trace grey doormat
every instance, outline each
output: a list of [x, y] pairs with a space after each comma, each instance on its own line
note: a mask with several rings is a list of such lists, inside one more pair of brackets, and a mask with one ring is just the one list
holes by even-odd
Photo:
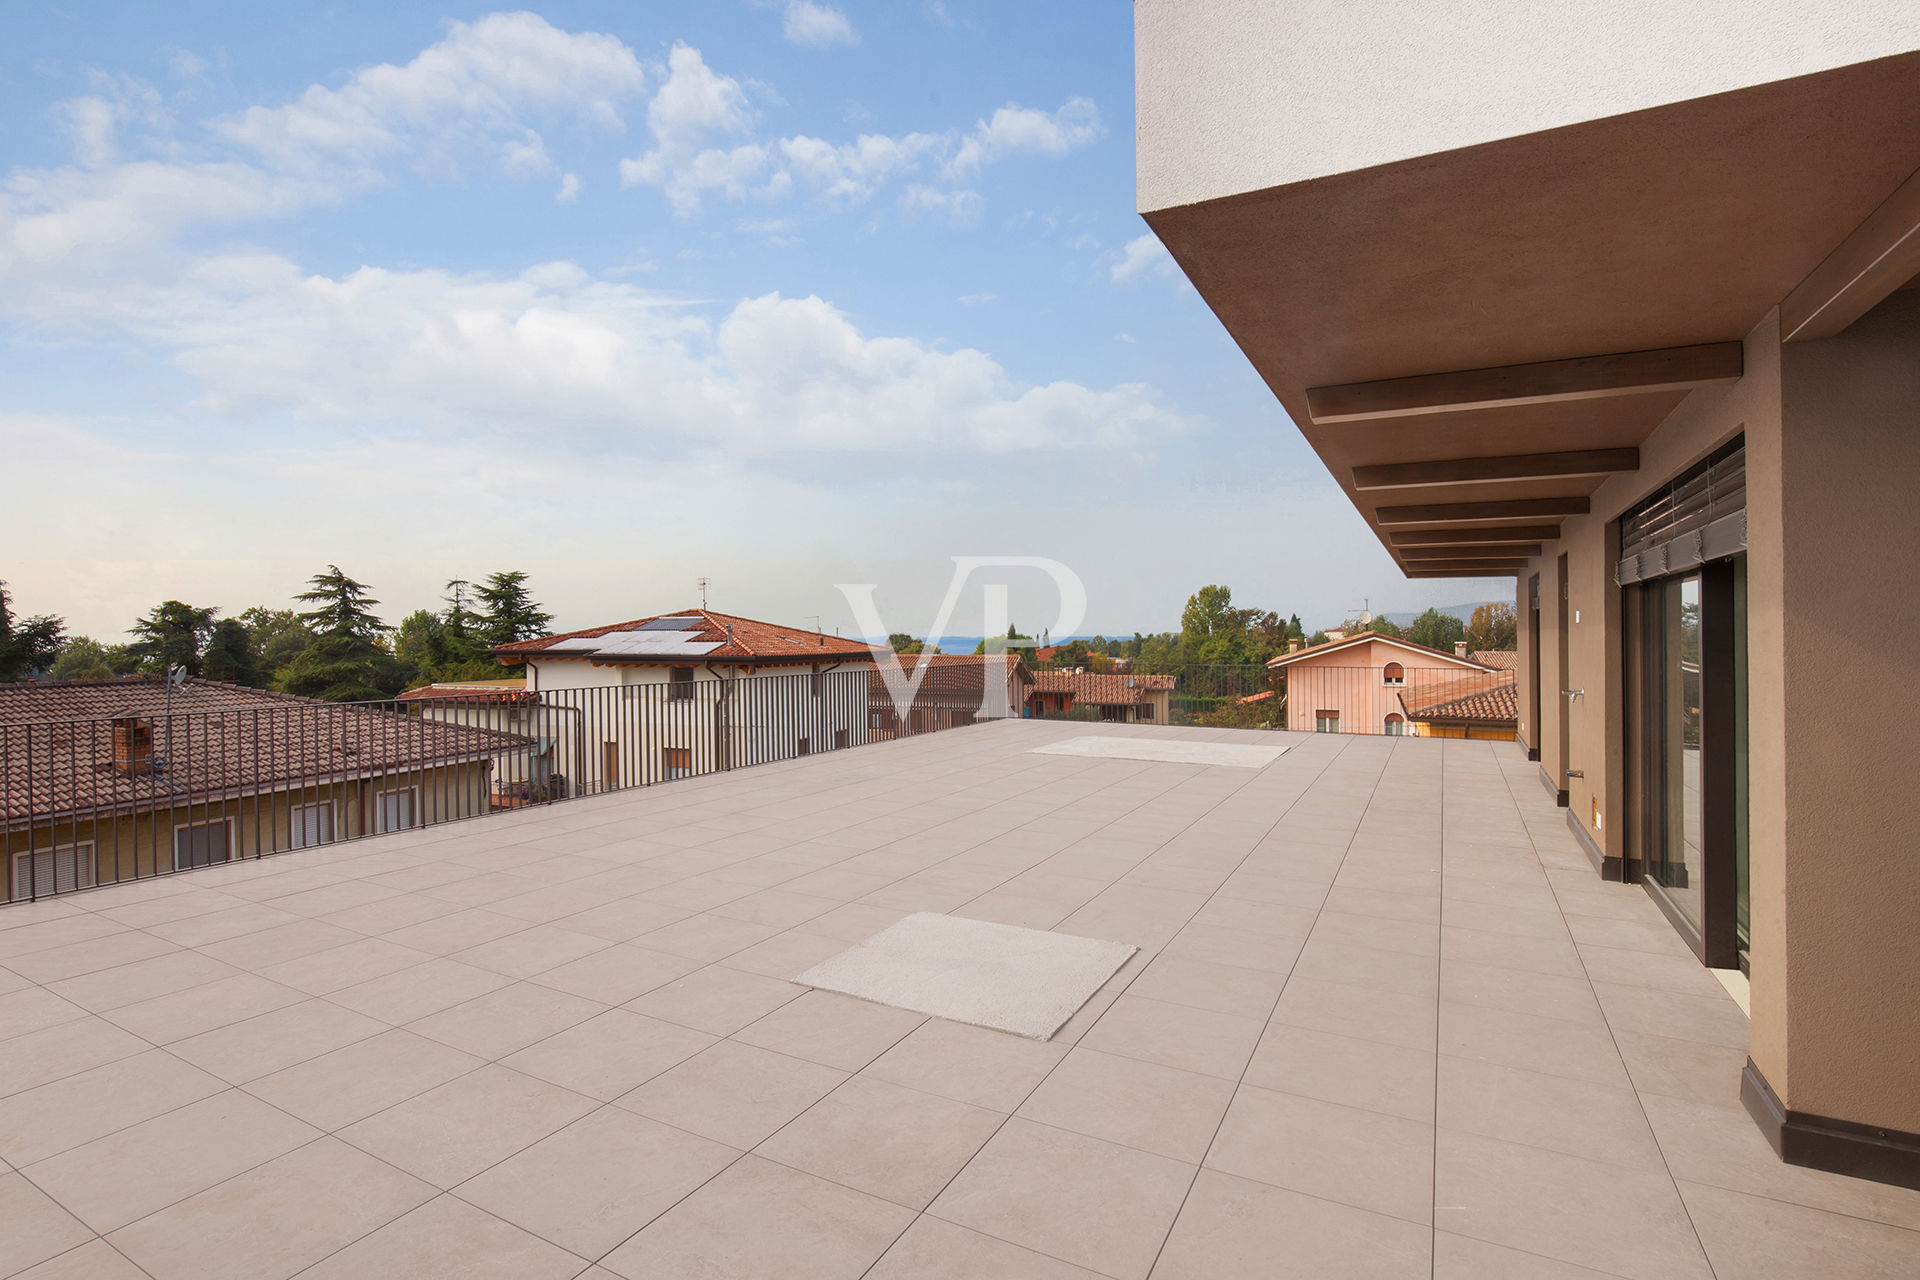
[[798, 983], [960, 1022], [1007, 1031], [1036, 1040], [1048, 1040], [1138, 949], [1133, 945], [930, 913], [916, 913], [848, 950], [827, 959], [794, 979]]

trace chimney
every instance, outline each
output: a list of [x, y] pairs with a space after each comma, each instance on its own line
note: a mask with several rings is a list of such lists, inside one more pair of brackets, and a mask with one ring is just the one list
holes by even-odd
[[1462, 640], [1454, 642], [1454, 652], [1456, 656], [1463, 658], [1468, 657], [1468, 646], [1466, 641]]
[[112, 720], [113, 750], [113, 764], [116, 771], [125, 774], [148, 773], [154, 770], [153, 747], [153, 733], [151, 721], [131, 716], [123, 716]]
[[1303, 643], [1301, 639], [1297, 638], [1289, 638], [1287, 642], [1287, 650], [1290, 654], [1299, 651]]

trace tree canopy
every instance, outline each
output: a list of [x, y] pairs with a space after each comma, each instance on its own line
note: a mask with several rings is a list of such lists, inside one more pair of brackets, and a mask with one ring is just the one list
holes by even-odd
[[1415, 619], [1406, 631], [1406, 638], [1416, 643], [1447, 652], [1452, 652], [1455, 642], [1466, 638], [1466, 624], [1453, 615], [1442, 613], [1434, 608], [1430, 608]]
[[312, 576], [308, 591], [296, 594], [295, 599], [316, 606], [297, 616], [319, 637], [345, 637], [369, 643], [389, 629], [371, 610], [380, 602], [370, 596], [367, 586], [350, 578], [335, 565], [329, 565], [326, 571]]
[[473, 590], [484, 609], [480, 637], [488, 648], [549, 634], [552, 616], [542, 610], [526, 586], [527, 574], [520, 571], [502, 571], [491, 574]]
[[15, 620], [12, 613], [12, 599], [4, 581], [0, 581], [0, 682], [17, 681], [45, 670], [53, 664], [59, 653], [64, 635], [64, 620], [54, 615], [37, 615]]
[[190, 677], [203, 674], [202, 655], [213, 630], [218, 608], [193, 606], [177, 600], [166, 600], [133, 624], [130, 632], [135, 638], [127, 649], [139, 662], [139, 670], [151, 674], [163, 674], [174, 667], [182, 667]]
[[1466, 628], [1465, 636], [1471, 650], [1510, 651], [1517, 647], [1517, 620], [1513, 606], [1504, 602], [1491, 602], [1475, 608]]

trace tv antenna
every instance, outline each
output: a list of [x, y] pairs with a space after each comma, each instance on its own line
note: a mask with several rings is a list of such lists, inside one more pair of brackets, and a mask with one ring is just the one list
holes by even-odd
[[700, 593], [701, 608], [705, 609], [707, 605], [707, 594], [711, 581], [710, 577], [700, 575], [695, 582]]

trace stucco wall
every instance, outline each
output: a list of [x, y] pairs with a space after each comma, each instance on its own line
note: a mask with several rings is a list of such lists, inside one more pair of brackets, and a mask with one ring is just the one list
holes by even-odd
[[1889, 690], [1904, 698], [1920, 686], [1920, 656], [1907, 640], [1920, 631], [1920, 533], [1912, 523], [1920, 461], [1920, 290], [1898, 293], [1837, 338], [1786, 347], [1781, 370], [1784, 591], [1780, 620], [1784, 655], [1784, 864], [1766, 867], [1766, 891], [1783, 889], [1784, 919], [1768, 921], [1784, 938], [1784, 983], [1787, 1084], [1770, 1079], [1793, 1110], [1920, 1132], [1920, 864], [1911, 803], [1920, 767], [1909, 716], [1888, 707]]
[[[1382, 734], [1388, 714], [1406, 715], [1400, 695], [1484, 674], [1476, 667], [1452, 663], [1437, 655], [1428, 655], [1375, 639], [1300, 659], [1284, 667], [1288, 683], [1287, 728], [1294, 731], [1314, 732], [1319, 710], [1338, 711], [1341, 733]], [[1383, 681], [1387, 663], [1400, 663], [1405, 684], [1389, 685]]]
[[1816, 72], [1920, 48], [1920, 6], [1907, 0], [1597, 0], [1549, 6], [1518, 0], [1135, 0], [1138, 208], [1148, 211], [1315, 178]]

